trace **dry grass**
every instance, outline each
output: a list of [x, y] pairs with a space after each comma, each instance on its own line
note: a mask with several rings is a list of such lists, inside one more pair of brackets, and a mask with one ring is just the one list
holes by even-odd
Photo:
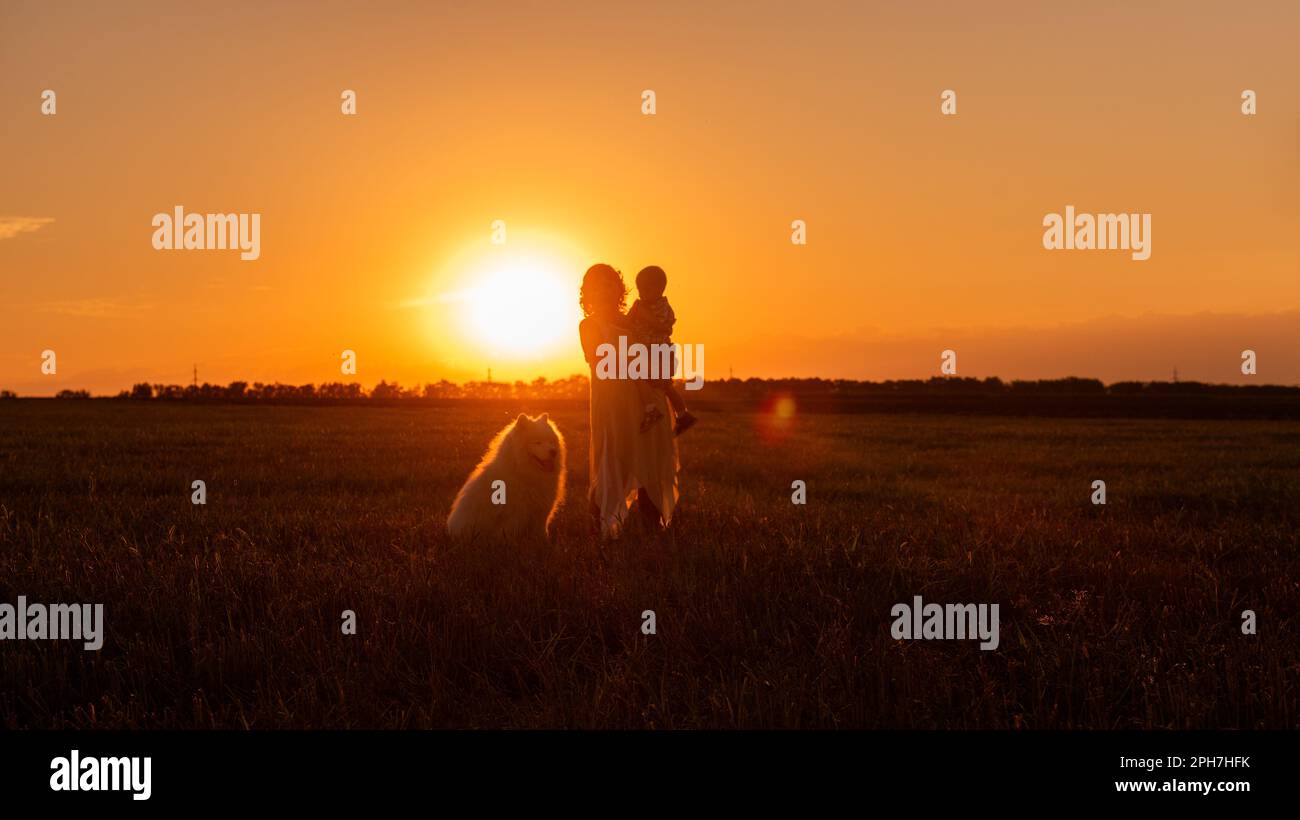
[[[427, 408], [201, 406], [107, 402], [0, 402], [0, 599], [105, 603], [108, 633], [102, 653], [67, 642], [0, 643], [0, 719], [9, 727], [1288, 727], [1298, 726], [1300, 422], [1043, 420], [924, 416], [803, 415], [781, 431], [763, 416], [714, 412], [683, 440], [684, 503], [670, 535], [640, 535], [601, 548], [587, 528], [585, 411], [523, 406]], [[569, 441], [571, 497], [555, 544], [454, 547], [440, 529], [452, 496], [493, 432], [520, 411], [550, 409]], [[929, 601], [1000, 603], [1003, 634], [998, 652], [982, 652], [971, 642], [894, 642], [889, 607], [916, 594]], [[1095, 508], [1088, 500], [1095, 477], [1108, 481], [1109, 505]], [[208, 506], [191, 506], [189, 485], [197, 477], [208, 484]], [[1259, 635], [1240, 634], [1240, 611], [1258, 613]], [[808, 506], [789, 503], [794, 478], [808, 483]], [[359, 635], [339, 633], [344, 609], [358, 613]], [[657, 612], [658, 635], [642, 636], [640, 612]]]

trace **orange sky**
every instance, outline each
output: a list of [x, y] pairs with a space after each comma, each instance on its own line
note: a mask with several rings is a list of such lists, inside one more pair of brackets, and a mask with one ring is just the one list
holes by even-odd
[[[606, 260], [630, 276], [647, 263], [666, 268], [679, 341], [706, 345], [706, 377], [815, 375], [881, 379], [937, 375], [941, 349], [956, 349], [960, 376], [1169, 378], [1240, 381], [1240, 350], [1259, 352], [1259, 382], [1300, 383], [1300, 3], [1230, 3], [1087, 3], [726, 3], [223, 4], [211, 12], [180, 4], [5, 3], [0, 13], [0, 387], [38, 395], [72, 387], [112, 393], [137, 381], [188, 382], [195, 362], [201, 380], [340, 381], [339, 352], [357, 351], [360, 382], [482, 378], [560, 377], [583, 369], [576, 331], [532, 357], [503, 350], [466, 327], [464, 293], [506, 252], [551, 267], [574, 299], [583, 267]], [[1081, 211], [1152, 213], [1152, 258], [1138, 263], [1122, 252], [1044, 251], [1042, 217], [1069, 204]], [[261, 258], [245, 263], [232, 251], [154, 251], [150, 218], [179, 204], [192, 211], [261, 213]], [[808, 245], [790, 244], [790, 220], [807, 220]], [[357, 90], [358, 116], [340, 114], [341, 90]], [[957, 91], [958, 115], [940, 115], [940, 91]], [[58, 375], [40, 375], [40, 353], [56, 350]], [[1240, 93], [1257, 91], [1259, 114], [1240, 114]], [[41, 116], [40, 93], [57, 91], [57, 115]], [[656, 90], [658, 113], [641, 115], [641, 90]], [[506, 247], [489, 242], [494, 219], [507, 221]]]

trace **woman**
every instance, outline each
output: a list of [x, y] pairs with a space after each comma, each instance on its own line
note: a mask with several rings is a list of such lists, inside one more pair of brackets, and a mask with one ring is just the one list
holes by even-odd
[[[586, 270], [580, 292], [580, 302], [584, 315], [579, 330], [585, 357], [590, 367], [590, 476], [589, 499], [594, 514], [599, 518], [601, 535], [616, 536], [624, 526], [632, 501], [639, 498], [647, 519], [665, 527], [671, 519], [678, 495], [678, 455], [670, 424], [671, 414], [663, 391], [641, 390], [634, 380], [597, 377], [601, 344], [609, 344], [617, 353], [619, 336], [629, 333], [623, 312], [627, 290], [620, 273], [607, 264], [597, 264]], [[641, 431], [647, 401], [658, 405], [664, 422]]]

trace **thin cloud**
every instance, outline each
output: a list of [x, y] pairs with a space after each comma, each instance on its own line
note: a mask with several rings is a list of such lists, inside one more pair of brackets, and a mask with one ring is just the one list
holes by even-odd
[[131, 316], [151, 310], [156, 306], [152, 303], [128, 301], [110, 298], [87, 298], [83, 299], [51, 302], [45, 303], [39, 307], [44, 312], [77, 318], [110, 318]]
[[54, 218], [48, 217], [0, 216], [0, 240], [12, 238], [25, 233], [34, 232], [45, 226], [54, 222]]

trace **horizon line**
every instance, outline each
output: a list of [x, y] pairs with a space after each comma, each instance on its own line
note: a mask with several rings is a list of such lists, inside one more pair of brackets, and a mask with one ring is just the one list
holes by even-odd
[[[63, 387], [53, 394], [18, 393], [0, 386], [0, 398], [59, 398], [63, 394], [77, 394], [75, 398], [123, 398], [142, 385], [147, 385], [153, 393], [159, 388], [175, 389], [183, 399], [192, 391], [228, 389], [241, 384], [243, 388], [266, 387], [295, 389], [334, 387], [351, 390], [354, 386], [362, 395], [336, 396], [313, 396], [313, 398], [371, 398], [370, 394], [384, 385], [399, 392], [394, 398], [403, 398], [403, 393], [423, 392], [427, 387], [445, 385], [456, 388], [513, 388], [517, 385], [536, 387], [562, 385], [577, 380], [590, 381], [588, 374], [575, 373], [556, 379], [538, 376], [530, 380], [475, 380], [455, 381], [445, 378], [408, 385], [381, 378], [368, 388], [360, 381], [287, 382], [234, 380], [224, 383], [136, 382], [115, 392], [93, 392], [87, 388]], [[813, 376], [757, 377], [729, 377], [703, 380], [705, 384], [790, 383], [801, 382], [881, 386], [893, 384], [910, 384], [929, 385], [956, 382], [1010, 387], [1016, 384], [1065, 386], [1073, 382], [1100, 386], [1105, 392], [1118, 385], [1165, 386], [1191, 386], [1238, 391], [1265, 389], [1300, 390], [1300, 383], [1276, 383], [1246, 384], [1175, 379], [1123, 379], [1107, 382], [1097, 377], [1073, 376], [1029, 379], [993, 376], [934, 375], [924, 377], [897, 378], [875, 380]]]

